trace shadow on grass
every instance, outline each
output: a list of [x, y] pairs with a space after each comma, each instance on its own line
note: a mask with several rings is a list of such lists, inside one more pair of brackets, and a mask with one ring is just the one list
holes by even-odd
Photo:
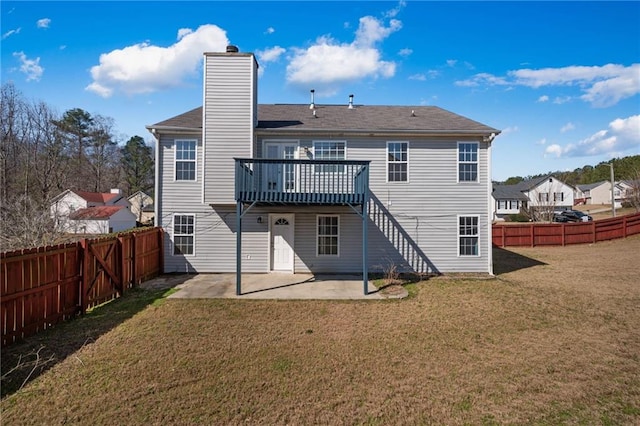
[[42, 374], [86, 345], [96, 341], [99, 337], [127, 320], [150, 305], [159, 303], [175, 290], [171, 288], [151, 289], [134, 288], [128, 291], [124, 296], [94, 308], [84, 315], [61, 323], [51, 328], [40, 332], [21, 341], [12, 344], [2, 349], [1, 360], [1, 397], [3, 398], [14, 393], [19, 390], [27, 383]]
[[497, 247], [493, 247], [494, 271], [494, 275], [499, 275], [536, 266], [545, 265], [547, 264], [538, 260], [524, 256], [502, 248]]

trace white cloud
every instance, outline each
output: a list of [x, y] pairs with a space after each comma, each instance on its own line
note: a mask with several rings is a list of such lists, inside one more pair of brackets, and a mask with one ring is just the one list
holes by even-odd
[[20, 66], [19, 70], [27, 76], [26, 81], [39, 81], [45, 69], [39, 65], [40, 58], [30, 59], [22, 52], [14, 52], [13, 55], [15, 57], [20, 61]]
[[541, 145], [546, 145], [547, 141], [547, 139], [545, 138], [543, 138], [537, 142], [536, 143], [536, 144]]
[[561, 97], [559, 96], [554, 98], [553, 103], [558, 105], [570, 102], [571, 101], [571, 97], [569, 96], [565, 96]]
[[179, 28], [177, 35], [177, 39], [180, 40], [189, 34], [193, 33], [193, 30], [189, 28], [181, 28], [180, 30]]
[[3, 34], [1, 38], [3, 40], [13, 35], [18, 34], [19, 34], [21, 30], [20, 26], [19, 28], [11, 30], [8, 31]]
[[412, 80], [425, 81], [429, 79], [433, 79], [439, 76], [440, 72], [436, 70], [430, 70], [425, 73], [422, 73], [414, 74], [408, 77], [409, 80]]
[[259, 63], [269, 62], [273, 62], [278, 60], [287, 50], [279, 46], [274, 47], [263, 50], [257, 50], [256, 55]]
[[560, 129], [561, 134], [562, 133], [566, 133], [564, 132], [570, 131], [575, 129], [575, 126], [570, 122], [566, 124]]
[[214, 25], [201, 25], [197, 30], [183, 29], [178, 30], [176, 43], [168, 47], [155, 46], [145, 42], [115, 50], [100, 55], [99, 64], [91, 68], [92, 83], [85, 88], [103, 97], [108, 97], [119, 91], [128, 94], [135, 94], [148, 93], [181, 85], [187, 77], [195, 75], [202, 62], [203, 52], [212, 51], [224, 52], [228, 43], [225, 31]]
[[[529, 69], [524, 69], [509, 71], [505, 77], [499, 77], [488, 74], [478, 74], [470, 79], [456, 83], [461, 86], [468, 86], [484, 84], [489, 85], [509, 84], [528, 87], [536, 89], [543, 87], [576, 87], [583, 93], [579, 98], [595, 107], [608, 107], [616, 104], [621, 100], [640, 94], [640, 64], [634, 64], [630, 66], [625, 66], [617, 64], [608, 64], [603, 66], [573, 66], [557, 68]], [[559, 103], [565, 103], [569, 97], [558, 97]]]
[[397, 3], [399, 4], [394, 8], [384, 13], [384, 17], [392, 18], [398, 15], [402, 9], [406, 6], [406, 2], [405, 0], [401, 0]]
[[458, 81], [455, 82], [455, 85], [463, 87], [477, 87], [483, 85], [509, 85], [510, 83], [503, 77], [498, 77], [491, 74], [485, 73], [479, 73], [470, 79]]
[[501, 136], [503, 136], [511, 133], [515, 133], [519, 131], [519, 127], [517, 126], [511, 126], [507, 127], [501, 131]]
[[258, 76], [261, 77], [264, 73], [266, 68], [266, 64], [270, 62], [274, 62], [278, 60], [287, 50], [279, 46], [275, 46], [264, 50], [259, 50], [255, 51], [257, 60], [259, 64], [258, 72]]
[[356, 38], [352, 44], [366, 48], [372, 47], [377, 43], [388, 37], [392, 33], [401, 29], [402, 25], [401, 21], [395, 19], [391, 19], [388, 27], [385, 27], [383, 22], [371, 16], [366, 16], [359, 19], [360, 24], [356, 32]]
[[362, 17], [353, 42], [349, 43], [339, 43], [328, 36], [320, 36], [313, 45], [305, 49], [293, 48], [293, 56], [287, 67], [287, 81], [295, 85], [308, 87], [312, 83], [318, 96], [329, 96], [335, 94], [338, 88], [342, 84], [367, 77], [374, 78], [382, 77], [387, 78], [395, 75], [396, 63], [382, 60], [380, 50], [376, 48], [377, 44], [393, 33], [401, 29], [402, 25], [400, 21], [391, 18], [388, 27], [381, 21], [370, 16]]
[[270, 27], [266, 29], [265, 34], [273, 34], [275, 31], [276, 30], [272, 27]]
[[51, 19], [49, 18], [42, 18], [37, 21], [36, 24], [38, 28], [45, 28], [43, 29], [49, 28], [50, 22], [51, 24]]
[[447, 60], [446, 61], [447, 66], [452, 67], [453, 67], [457, 64], [457, 60], [451, 59]]
[[405, 57], [410, 56], [413, 52], [413, 50], [409, 48], [403, 48], [397, 53], [401, 56]]
[[538, 98], [538, 102], [544, 103], [545, 102], [549, 101], [549, 96], [545, 95], [543, 95]]
[[558, 157], [571, 157], [592, 156], [606, 154], [610, 155], [627, 151], [627, 150], [640, 147], [640, 114], [622, 119], [617, 119], [609, 123], [609, 130], [600, 130], [587, 138], [576, 143], [570, 143], [563, 147], [558, 144], [548, 146], [545, 150], [545, 155], [549, 154]]

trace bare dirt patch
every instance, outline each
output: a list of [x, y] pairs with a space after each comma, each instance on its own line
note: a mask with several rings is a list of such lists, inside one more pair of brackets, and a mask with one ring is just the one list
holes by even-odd
[[[2, 424], [367, 424], [599, 424], [636, 425], [640, 417], [640, 236], [592, 245], [496, 250], [496, 279], [435, 278], [412, 284], [409, 298], [373, 301], [279, 301], [163, 299], [159, 290], [140, 290], [95, 310], [92, 314], [2, 351], [3, 374], [19, 354], [44, 346], [57, 360], [18, 391], [7, 392], [2, 399]], [[58, 352], [63, 340], [83, 343]]]

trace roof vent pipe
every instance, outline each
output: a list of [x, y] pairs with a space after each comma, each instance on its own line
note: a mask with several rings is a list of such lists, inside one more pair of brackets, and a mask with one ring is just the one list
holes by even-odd
[[349, 96], [349, 104], [348, 108], [351, 109], [355, 108], [354, 107], [353, 102], [354, 95], [352, 94], [351, 94]]
[[315, 90], [313, 89], [310, 90], [311, 96], [311, 102], [309, 107], [310, 109], [314, 109], [315, 107], [314, 100], [314, 96]]
[[228, 45], [226, 48], [226, 52], [229, 53], [238, 53], [238, 47], [234, 45]]

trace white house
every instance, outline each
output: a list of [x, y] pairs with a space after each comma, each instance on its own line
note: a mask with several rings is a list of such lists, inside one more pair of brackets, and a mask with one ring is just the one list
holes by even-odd
[[526, 207], [536, 220], [551, 220], [554, 211], [570, 209], [574, 206], [574, 196], [575, 188], [561, 181], [552, 175], [523, 181], [513, 185], [495, 185], [493, 195], [495, 204], [496, 220], [504, 219], [508, 215], [517, 213], [514, 208], [519, 210]]
[[495, 209], [494, 220], [501, 221], [512, 215], [519, 214], [523, 209], [527, 209], [529, 200], [527, 196], [519, 189], [514, 185], [495, 185], [493, 191], [492, 195], [495, 205]]
[[76, 233], [91, 234], [103, 234], [122, 231], [133, 228], [136, 226], [135, 216], [127, 207], [120, 205], [111, 205], [109, 206], [97, 206], [77, 210], [69, 215], [69, 220], [72, 224], [72, 228]]
[[136, 227], [136, 217], [131, 211], [131, 204], [123, 195], [121, 190], [113, 189], [108, 193], [101, 193], [71, 190], [67, 190], [55, 197], [52, 202], [50, 210], [51, 217], [54, 218], [56, 228], [61, 232], [82, 233], [104, 233], [115, 232]]
[[138, 191], [128, 197], [128, 201], [129, 201], [131, 205], [131, 209], [132, 213], [136, 216], [136, 220], [140, 223], [146, 224], [153, 223], [153, 204], [154, 202], [152, 197], [142, 191]]
[[467, 272], [492, 273], [491, 217], [492, 213], [490, 163], [492, 141], [499, 130], [434, 106], [383, 106], [355, 104], [353, 94], [340, 105], [316, 104], [312, 89], [310, 104], [258, 104], [258, 64], [253, 53], [241, 53], [232, 45], [224, 52], [204, 53], [204, 105], [146, 127], [156, 138], [155, 222], [166, 230], [164, 272], [236, 272], [238, 281], [242, 272], [362, 273], [365, 280], [370, 271], [381, 271], [391, 263], [401, 270], [425, 273]]

